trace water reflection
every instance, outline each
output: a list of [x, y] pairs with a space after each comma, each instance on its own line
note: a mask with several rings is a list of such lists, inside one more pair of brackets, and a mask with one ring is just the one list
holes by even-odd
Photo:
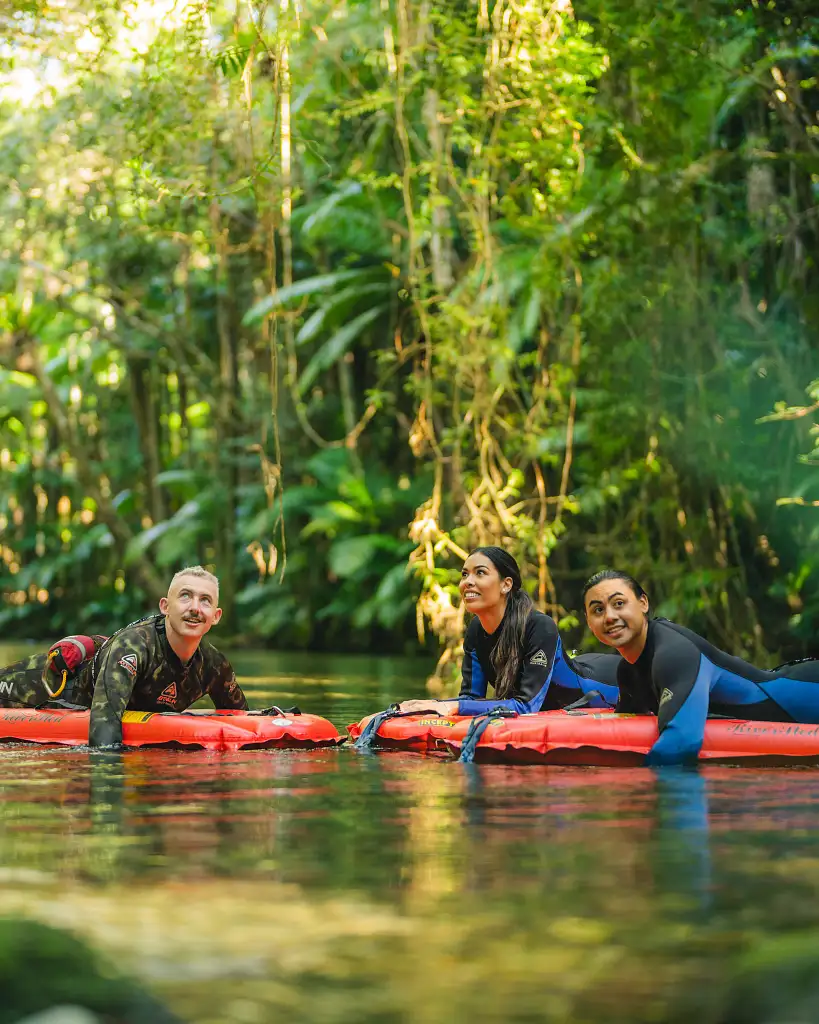
[[[805, 1006], [814, 997], [792, 978], [797, 951], [819, 949], [819, 773], [812, 770], [706, 768], [702, 771], [461, 765], [440, 757], [396, 753], [364, 757], [350, 750], [217, 753], [153, 750], [108, 753], [0, 746], [0, 913], [25, 915], [79, 931], [127, 971], [145, 979], [182, 1016], [194, 1021], [441, 1021], [449, 1019], [559, 1021], [691, 1021], [772, 1020], [767, 978], [790, 979], [777, 998], [782, 1002], [792, 983]], [[387, 700], [382, 680], [366, 679], [329, 703], [340, 724]], [[344, 693], [340, 680], [328, 672], [320, 685], [303, 680], [276, 698], [310, 707], [305, 690]]]
[[727, 850], [742, 835], [745, 844], [814, 849], [819, 818], [819, 776], [810, 771], [715, 768], [699, 772], [680, 769], [592, 769], [465, 765], [408, 753], [364, 758], [347, 751], [218, 753], [148, 750], [119, 753], [27, 748], [0, 749], [0, 850], [5, 868], [17, 863], [46, 872], [70, 845], [76, 870], [98, 860], [96, 849], [104, 836], [130, 850], [118, 869], [130, 877], [153, 873], [230, 872], [240, 860], [249, 872], [268, 871], [274, 857], [278, 876], [292, 883], [333, 886], [340, 883], [381, 892], [383, 888], [456, 893], [467, 887], [529, 887], [548, 870], [563, 871], [563, 851], [571, 851], [574, 873], [592, 893], [598, 886], [652, 887], [659, 893], [680, 886], [698, 894], [710, 889], [712, 832]]
[[705, 914], [711, 907], [712, 885], [712, 869], [710, 843], [709, 800], [706, 780], [701, 772], [695, 769], [666, 767], [654, 770], [657, 790], [657, 837], [652, 860], [656, 871], [663, 873], [658, 887], [671, 893], [675, 892], [691, 900], [695, 908]]

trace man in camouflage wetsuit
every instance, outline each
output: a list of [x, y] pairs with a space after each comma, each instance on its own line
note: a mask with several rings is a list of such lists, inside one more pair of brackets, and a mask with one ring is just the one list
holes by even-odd
[[[173, 577], [167, 596], [159, 600], [161, 614], [145, 617], [121, 629], [109, 638], [71, 637], [59, 642], [46, 654], [37, 655], [0, 671], [0, 706], [38, 705], [58, 695], [76, 704], [91, 708], [89, 740], [90, 746], [110, 746], [122, 743], [122, 716], [124, 711], [183, 711], [206, 693], [217, 708], [246, 710], [247, 704], [228, 659], [202, 637], [220, 620], [223, 611], [218, 606], [218, 579], [199, 565], [181, 571]], [[73, 674], [72, 686], [61, 691], [55, 666], [66, 671], [61, 680]], [[80, 653], [85, 646], [86, 657]]]

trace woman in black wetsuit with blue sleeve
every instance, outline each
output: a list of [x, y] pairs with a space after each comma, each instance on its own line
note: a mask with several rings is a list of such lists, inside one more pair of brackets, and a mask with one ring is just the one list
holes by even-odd
[[588, 625], [598, 640], [617, 649], [622, 658], [617, 675], [620, 694], [616, 710], [626, 713], [651, 714], [658, 716], [659, 736], [648, 756], [648, 764], [676, 764], [695, 760], [702, 745], [707, 714], [750, 720], [819, 723], [819, 661], [813, 660], [789, 664], [773, 672], [762, 670], [711, 645], [708, 641], [684, 627], [664, 619], [648, 619], [649, 599], [640, 584], [625, 572], [605, 570], [588, 580], [582, 596]]
[[[580, 656], [573, 659], [566, 655], [554, 619], [536, 609], [528, 593], [523, 589], [520, 571], [515, 559], [501, 547], [489, 546], [475, 549], [464, 563], [459, 587], [466, 609], [474, 615], [465, 634], [461, 690], [457, 701], [408, 700], [401, 703], [400, 711], [471, 716], [502, 708], [523, 714], [562, 707], [586, 695], [590, 706], [605, 706], [618, 700], [615, 684], [618, 660], [615, 656], [601, 654]], [[494, 697], [486, 697], [489, 685], [494, 688]]]

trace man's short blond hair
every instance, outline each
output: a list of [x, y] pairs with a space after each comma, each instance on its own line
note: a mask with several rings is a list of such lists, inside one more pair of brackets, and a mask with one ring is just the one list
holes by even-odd
[[216, 586], [218, 601], [219, 587], [219, 580], [215, 575], [200, 565], [194, 565], [183, 569], [174, 574], [169, 586], [169, 592], [177, 580], [184, 576], [191, 576], [207, 580]]

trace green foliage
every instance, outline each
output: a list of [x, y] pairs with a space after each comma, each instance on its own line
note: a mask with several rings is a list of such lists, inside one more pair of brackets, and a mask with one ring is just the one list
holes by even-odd
[[[313, 456], [306, 464], [302, 481], [285, 492], [284, 511], [290, 538], [284, 583], [277, 582], [271, 575], [246, 588], [238, 597], [250, 628], [264, 633], [275, 632], [282, 642], [297, 645], [309, 640], [314, 649], [337, 649], [341, 646], [366, 650], [412, 615], [413, 592], [406, 574], [407, 557], [413, 545], [401, 537], [401, 526], [410, 518], [429, 486], [423, 475], [413, 482], [373, 470], [360, 475], [354, 470], [349, 453], [335, 448]], [[263, 508], [249, 521], [244, 536], [249, 540], [269, 534], [275, 520], [275, 510]], [[384, 524], [392, 524], [392, 532], [385, 531]], [[349, 625], [357, 631], [349, 636]]]
[[463, 548], [493, 539], [516, 551], [538, 602], [567, 624], [576, 620], [578, 583], [586, 573], [616, 561], [643, 577], [659, 606], [740, 654], [805, 653], [819, 618], [814, 516], [816, 442], [802, 388], [815, 375], [817, 115], [816, 15], [807, 4], [660, 6], [647, 0], [589, 0], [583, 5], [373, 3], [186, 7], [168, 14], [146, 0], [133, 20], [117, 5], [75, 0], [59, 9], [30, 4], [21, 23], [28, 47], [0, 65], [3, 155], [0, 159], [0, 521], [3, 525], [0, 622], [14, 632], [47, 633], [142, 611], [174, 568], [197, 560], [217, 566], [233, 628], [288, 644], [389, 647], [412, 640], [414, 604], [452, 651], [463, 628], [451, 581]]
[[172, 1024], [179, 1019], [132, 981], [114, 973], [110, 965], [101, 961], [95, 952], [77, 936], [34, 921], [6, 918], [0, 920], [0, 974], [4, 980], [4, 996], [0, 1014], [0, 1024], [10, 1024], [57, 1007], [81, 1007], [100, 1014], [101, 1018], [120, 1021], [124, 1024]]

